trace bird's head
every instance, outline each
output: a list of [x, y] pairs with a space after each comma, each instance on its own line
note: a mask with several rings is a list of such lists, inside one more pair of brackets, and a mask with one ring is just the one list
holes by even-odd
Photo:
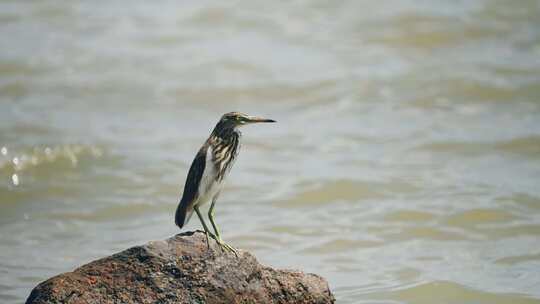
[[249, 124], [258, 123], [271, 123], [276, 122], [273, 120], [259, 117], [251, 116], [238, 112], [230, 112], [223, 115], [220, 120], [215, 127], [213, 133], [219, 136], [222, 135], [229, 134], [229, 132], [235, 131], [237, 127]]
[[258, 123], [271, 123], [276, 122], [273, 120], [259, 117], [251, 116], [238, 112], [230, 112], [223, 115], [220, 120], [218, 124], [224, 127], [234, 128], [245, 125], [249, 124]]

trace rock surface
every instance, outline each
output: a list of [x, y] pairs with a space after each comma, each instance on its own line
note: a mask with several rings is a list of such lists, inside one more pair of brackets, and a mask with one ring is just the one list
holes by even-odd
[[222, 252], [212, 239], [208, 249], [204, 233], [198, 231], [179, 234], [164, 241], [155, 241], [141, 246], [137, 246], [85, 265], [72, 272], [64, 273], [43, 282], [33, 289], [26, 302], [34, 304], [41, 303], [335, 303], [326, 280], [317, 275], [293, 271], [277, 270], [260, 265], [252, 254], [240, 250], [237, 258], [232, 252]]

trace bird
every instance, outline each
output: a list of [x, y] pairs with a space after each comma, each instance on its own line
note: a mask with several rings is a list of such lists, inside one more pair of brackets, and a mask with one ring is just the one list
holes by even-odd
[[[215, 240], [222, 250], [227, 250], [237, 254], [237, 250], [222, 240], [219, 229], [214, 220], [214, 207], [223, 187], [224, 181], [236, 160], [240, 147], [241, 134], [239, 127], [250, 124], [259, 123], [274, 123], [276, 120], [246, 115], [239, 112], [230, 112], [222, 115], [215, 127], [196, 155], [190, 167], [185, 183], [183, 193], [175, 213], [175, 224], [180, 228], [185, 226], [195, 211], [203, 227], [208, 246], [210, 246], [209, 237]], [[209, 229], [200, 211], [200, 207], [209, 202], [211, 202], [208, 212], [208, 218], [213, 228], [213, 234]]]

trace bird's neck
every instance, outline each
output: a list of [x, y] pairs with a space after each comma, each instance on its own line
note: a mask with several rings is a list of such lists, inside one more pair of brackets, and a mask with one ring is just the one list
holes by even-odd
[[241, 132], [235, 128], [221, 128], [217, 125], [212, 132], [211, 137], [214, 137], [223, 141], [229, 141], [233, 139], [237, 139], [241, 137]]
[[223, 179], [232, 166], [236, 157], [240, 143], [241, 134], [240, 131], [233, 129], [227, 130], [220, 130], [220, 132], [212, 132], [212, 134], [208, 140], [207, 145], [208, 148], [211, 153], [212, 161], [213, 162], [217, 173], [215, 178], [219, 181], [223, 180]]

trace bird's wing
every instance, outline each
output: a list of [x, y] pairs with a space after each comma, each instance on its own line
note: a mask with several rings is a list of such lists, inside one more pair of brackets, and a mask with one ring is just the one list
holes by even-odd
[[203, 173], [205, 169], [206, 150], [204, 147], [200, 149], [192, 163], [190, 168], [188, 174], [185, 184], [182, 198], [177, 208], [175, 218], [176, 224], [181, 228], [185, 223], [186, 217], [186, 213], [190, 211], [193, 206], [193, 203], [196, 199], [198, 195], [198, 190], [200, 182], [202, 178]]

